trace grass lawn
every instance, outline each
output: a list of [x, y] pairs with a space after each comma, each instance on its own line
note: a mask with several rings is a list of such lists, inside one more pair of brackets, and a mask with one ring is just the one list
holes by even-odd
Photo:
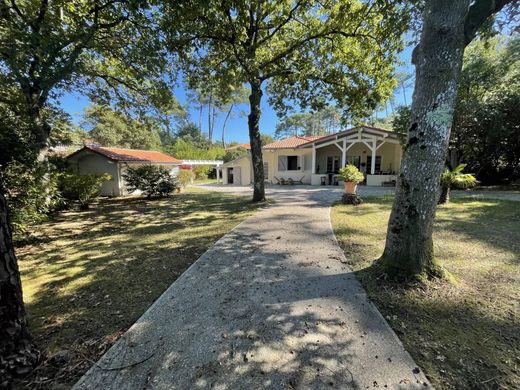
[[381, 279], [377, 280], [369, 266], [382, 254], [391, 204], [391, 198], [367, 199], [362, 206], [335, 205], [332, 214], [334, 229], [348, 260], [370, 297], [384, 315], [419, 365], [423, 368], [435, 387], [439, 389], [471, 388], [478, 389], [520, 389], [520, 202], [506, 201], [473, 201], [456, 199], [438, 209], [434, 237], [436, 257], [455, 277], [458, 283], [432, 282], [425, 285], [400, 286]]
[[66, 364], [57, 364], [55, 359], [47, 359], [25, 386], [33, 388], [49, 388], [57, 384], [70, 385], [96, 361], [115, 341], [160, 295], [180, 275], [205, 251], [217, 240], [240, 222], [253, 213], [256, 207], [247, 199], [190, 188], [185, 192], [168, 199], [155, 200], [135, 199], [105, 200], [85, 211], [68, 211], [60, 214], [51, 221], [34, 227], [35, 243], [17, 249], [26, 305], [32, 331], [37, 343], [48, 356], [63, 350], [71, 351], [72, 359]]

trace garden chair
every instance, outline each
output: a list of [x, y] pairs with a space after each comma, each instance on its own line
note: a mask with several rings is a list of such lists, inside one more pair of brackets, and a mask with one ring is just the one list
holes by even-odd
[[284, 185], [286, 184], [285, 179], [282, 178], [282, 179], [277, 178], [275, 175], [274, 178], [277, 182], [276, 184], [280, 185]]
[[295, 183], [292, 178], [288, 178], [287, 181], [288, 184], [290, 185], [294, 185]]
[[300, 179], [295, 181], [295, 183], [299, 184], [303, 184], [302, 185], [304, 184], [303, 181], [303, 180], [305, 176], [302, 176]]

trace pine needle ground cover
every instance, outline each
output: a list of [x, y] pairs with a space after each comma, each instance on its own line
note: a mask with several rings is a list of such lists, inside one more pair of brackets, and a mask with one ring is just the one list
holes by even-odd
[[350, 265], [374, 302], [396, 332], [416, 361], [438, 389], [473, 388], [483, 389], [490, 388], [518, 389], [520, 385], [520, 202], [488, 200], [473, 201], [458, 199], [438, 208], [435, 226], [434, 240], [436, 259], [454, 275], [454, 282], [430, 282], [403, 286], [385, 280], [370, 267], [383, 252], [387, 224], [392, 204], [391, 198], [367, 199], [361, 206], [337, 205], [332, 210], [333, 227]]

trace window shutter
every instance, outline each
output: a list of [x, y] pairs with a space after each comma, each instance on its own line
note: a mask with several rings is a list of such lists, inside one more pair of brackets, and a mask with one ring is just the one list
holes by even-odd
[[304, 161], [303, 156], [297, 156], [297, 167], [301, 170], [303, 170], [304, 166], [303, 168]]
[[278, 171], [286, 171], [287, 163], [287, 156], [279, 156], [278, 159]]

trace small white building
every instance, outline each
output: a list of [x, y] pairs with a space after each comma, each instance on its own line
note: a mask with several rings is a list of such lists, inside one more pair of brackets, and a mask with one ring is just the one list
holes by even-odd
[[85, 146], [70, 155], [66, 158], [76, 169], [78, 174], [99, 173], [107, 173], [111, 175], [111, 179], [103, 184], [101, 188], [100, 194], [104, 196], [122, 196], [127, 194], [126, 186], [123, 177], [123, 175], [128, 167], [133, 167], [141, 165], [156, 165], [165, 167], [171, 170], [172, 175], [177, 174], [182, 161], [161, 152], [155, 151], [117, 148], [96, 146]]
[[[390, 185], [395, 182], [397, 173], [400, 169], [402, 150], [398, 134], [387, 130], [366, 126], [360, 126], [326, 136], [298, 137], [292, 137], [263, 146], [264, 175], [267, 182], [275, 184], [281, 181], [291, 180], [305, 184], [318, 185], [333, 185], [339, 182], [338, 170], [349, 163], [354, 165], [362, 171], [366, 178], [366, 185], [375, 186]], [[223, 164], [222, 169], [224, 184], [247, 185], [253, 181], [252, 165], [250, 154]]]

